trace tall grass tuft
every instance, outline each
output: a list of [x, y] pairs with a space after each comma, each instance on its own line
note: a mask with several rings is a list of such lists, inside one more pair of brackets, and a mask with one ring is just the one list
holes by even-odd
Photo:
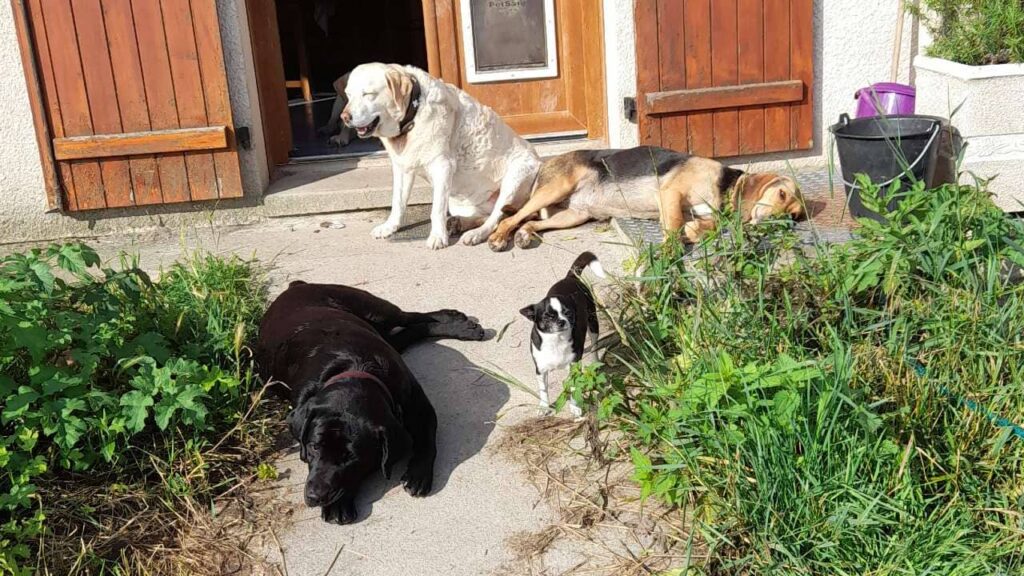
[[152, 280], [131, 257], [109, 266], [87, 245], [72, 243], [0, 257], [0, 574], [224, 573], [218, 563], [232, 559], [232, 539], [218, 531], [216, 540], [198, 542], [196, 525], [207, 522], [219, 496], [244, 494], [244, 481], [254, 475], [264, 449], [270, 444], [270, 427], [253, 422], [262, 391], [252, 372], [251, 355], [246, 346], [255, 333], [266, 302], [264, 275], [257, 262], [192, 253]]
[[[1024, 259], [1024, 227], [992, 206], [982, 190], [949, 185], [937, 190], [910, 189], [885, 223], [864, 220], [849, 244], [803, 247], [785, 225], [746, 228], [730, 223], [687, 256], [676, 241], [643, 252], [635, 291], [612, 316], [623, 343], [607, 355], [608, 368], [600, 378], [574, 371], [582, 399], [598, 406], [599, 419], [632, 437], [635, 474], [645, 493], [686, 509], [712, 558], [699, 569], [708, 574], [981, 575], [1024, 573], [1024, 316], [1024, 286], [1016, 276]], [[869, 209], [886, 211], [876, 189], [865, 192]]]

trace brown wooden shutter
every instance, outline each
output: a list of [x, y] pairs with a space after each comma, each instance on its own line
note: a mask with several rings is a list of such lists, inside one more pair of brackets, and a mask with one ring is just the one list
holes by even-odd
[[50, 133], [52, 152], [42, 154], [56, 161], [56, 182], [61, 191], [61, 208], [76, 211], [239, 197], [243, 194], [215, 1], [211, 0], [13, 0], [16, 15], [23, 15], [28, 22], [22, 35], [22, 51], [30, 50], [32, 58], [25, 60], [30, 85], [37, 77], [42, 118], [37, 118], [37, 131]]
[[637, 63], [637, 109], [641, 142], [705, 156], [724, 157], [812, 148], [813, 140], [812, 88], [813, 84], [813, 0], [635, 0]]

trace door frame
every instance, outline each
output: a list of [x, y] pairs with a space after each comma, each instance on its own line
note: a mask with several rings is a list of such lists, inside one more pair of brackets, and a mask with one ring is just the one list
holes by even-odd
[[[551, 113], [545, 120], [554, 123], [578, 123], [587, 126], [587, 139], [602, 140], [607, 138], [607, 126], [606, 91], [603, 16], [603, 2], [599, 0], [577, 0], [583, 3], [584, 30], [583, 41], [584, 49], [583, 68], [584, 84], [582, 92], [586, 103], [586, 114], [584, 118], [575, 118], [568, 112]], [[461, 7], [456, 4], [464, 0], [422, 0], [428, 60], [428, 73], [460, 88], [465, 81], [465, 74], [460, 63], [464, 52], [458, 44], [459, 27], [457, 23]], [[518, 126], [521, 132], [532, 133], [528, 125]], [[561, 61], [560, 68], [579, 64]]]
[[[277, 167], [288, 162], [287, 152], [291, 149], [291, 129], [286, 96], [274, 97], [275, 92], [285, 93], [283, 63], [275, 12], [270, 8], [276, 5], [276, 0], [245, 0], [249, 19], [249, 34], [260, 104], [260, 116], [266, 141], [268, 169], [272, 176]], [[604, 140], [608, 134], [606, 95], [603, 17], [602, 0], [578, 0], [584, 3], [584, 28], [588, 31], [584, 36], [584, 86], [582, 91], [586, 100], [586, 118], [565, 118], [587, 126], [587, 139]], [[428, 70], [432, 76], [461, 87], [464, 75], [459, 64], [462, 51], [458, 45], [455, 27], [458, 0], [421, 0], [423, 14]], [[561, 62], [560, 66], [572, 66], [572, 62]]]

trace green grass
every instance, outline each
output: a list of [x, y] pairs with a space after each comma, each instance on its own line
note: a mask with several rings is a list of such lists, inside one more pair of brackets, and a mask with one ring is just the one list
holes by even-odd
[[976, 65], [1024, 62], [1024, 3], [1019, 0], [922, 0], [924, 20], [934, 38], [933, 43], [927, 50], [930, 55], [970, 65]]
[[712, 559], [698, 568], [707, 574], [983, 575], [1024, 573], [1024, 438], [1008, 422], [1024, 424], [1024, 285], [1006, 281], [1006, 267], [1023, 261], [1024, 226], [995, 209], [982, 191], [952, 185], [935, 191], [912, 190], [886, 225], [864, 220], [851, 243], [802, 251], [785, 225], [741, 228], [734, 223], [697, 248], [704, 257], [686, 262], [676, 241], [643, 252], [639, 286], [613, 318], [623, 344], [609, 353], [606, 370], [574, 372], [581, 399], [597, 405], [599, 420], [633, 438], [632, 459], [644, 494], [686, 509]]
[[132, 260], [124, 257], [115, 265], [104, 265], [93, 250], [82, 244], [64, 244], [0, 258], [0, 557], [0, 573], [98, 574], [176, 571], [168, 556], [183, 525], [250, 472], [255, 475], [259, 447], [268, 441], [263, 429], [247, 422], [261, 390], [253, 377], [247, 343], [253, 337], [266, 302], [261, 269], [252, 262], [197, 253], [170, 267], [154, 282]]

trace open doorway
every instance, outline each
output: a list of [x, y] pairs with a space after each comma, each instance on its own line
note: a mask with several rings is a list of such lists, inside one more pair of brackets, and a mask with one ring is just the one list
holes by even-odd
[[342, 132], [343, 126], [334, 116], [340, 112], [337, 105], [337, 80], [359, 64], [374, 61], [414, 65], [425, 69], [428, 65], [421, 0], [277, 0], [276, 7], [292, 137], [291, 158], [295, 160], [315, 160], [373, 153], [383, 149], [377, 138], [363, 140]]

